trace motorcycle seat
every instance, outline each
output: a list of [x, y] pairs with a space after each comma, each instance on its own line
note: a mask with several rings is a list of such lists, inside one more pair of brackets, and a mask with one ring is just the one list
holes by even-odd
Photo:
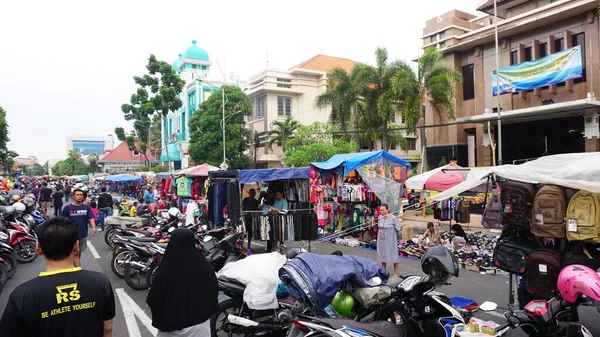
[[151, 237], [127, 237], [127, 239], [131, 241], [142, 242], [146, 242], [150, 243], [151, 242], [155, 242], [156, 240], [155, 238]]
[[242, 283], [235, 279], [230, 278], [223, 276], [219, 276], [218, 280], [219, 282], [219, 287], [225, 286], [226, 287], [236, 293], [240, 295], [240, 297], [243, 296], [246, 286]]
[[217, 234], [219, 234], [225, 231], [225, 228], [223, 227], [218, 227], [220, 228], [216, 228], [208, 231], [206, 233], [210, 235]]
[[130, 228], [129, 228], [126, 230], [142, 234], [148, 236], [152, 235], [152, 233], [150, 231], [134, 229]]
[[325, 318], [317, 320], [330, 326], [334, 329], [340, 329], [345, 327], [352, 328], [375, 334], [382, 337], [404, 337], [404, 330], [402, 326], [391, 322], [385, 321], [377, 321], [369, 323], [362, 323], [351, 320], [345, 319], [328, 319]]

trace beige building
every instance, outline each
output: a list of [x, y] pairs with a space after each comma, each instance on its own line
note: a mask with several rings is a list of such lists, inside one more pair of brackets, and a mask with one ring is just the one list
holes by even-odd
[[[253, 114], [248, 119], [248, 124], [253, 136], [259, 142], [253, 142], [250, 148], [250, 159], [256, 168], [268, 168], [281, 167], [283, 154], [281, 148], [274, 144], [271, 150], [268, 146], [268, 133], [274, 121], [283, 120], [290, 116], [303, 125], [309, 125], [315, 122], [327, 123], [329, 119], [330, 109], [317, 109], [314, 105], [315, 100], [318, 95], [326, 91], [327, 79], [327, 74], [330, 70], [339, 67], [349, 71], [358, 63], [352, 60], [324, 55], [317, 55], [287, 70], [266, 69], [250, 77], [245, 91], [253, 104]], [[407, 135], [409, 150], [405, 151], [394, 148], [389, 152], [412, 162], [418, 157], [420, 145], [416, 136]], [[401, 115], [397, 113], [395, 124], [402, 124]], [[381, 149], [381, 143], [376, 144], [377, 149]], [[367, 150], [368, 146], [363, 146], [361, 150]]]
[[[600, 150], [599, 110], [600, 102], [595, 99], [600, 92], [599, 33], [599, 20], [596, 12], [599, 2], [591, 0], [498, 0], [499, 68], [537, 60], [572, 47], [580, 46], [582, 58], [583, 77], [549, 85], [543, 84], [529, 90], [500, 95], [502, 134], [502, 163], [517, 163], [547, 154], [594, 151]], [[498, 139], [498, 104], [492, 88], [492, 71], [496, 69], [495, 31], [493, 14], [494, 0], [490, 0], [477, 9], [483, 15], [477, 16], [455, 10], [440, 15], [427, 21], [423, 33], [423, 46], [438, 46], [445, 55], [444, 60], [462, 71], [464, 81], [457, 89], [457, 124], [448, 126], [427, 129], [427, 162], [434, 168], [442, 157], [456, 157], [461, 165], [476, 166], [492, 165], [492, 150], [487, 132], [489, 122], [492, 139], [495, 143]], [[440, 119], [431, 106], [426, 105], [426, 124], [433, 125], [447, 122]]]

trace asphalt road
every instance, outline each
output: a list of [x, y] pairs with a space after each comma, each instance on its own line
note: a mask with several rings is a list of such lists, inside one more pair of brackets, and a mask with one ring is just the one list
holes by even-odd
[[[117, 314], [114, 321], [114, 337], [156, 337], [156, 330], [151, 327], [150, 309], [145, 302], [147, 291], [137, 291], [128, 287], [124, 281], [113, 274], [110, 268], [111, 251], [104, 242], [102, 232], [95, 236], [89, 236], [90, 249], [83, 254], [82, 264], [83, 268], [104, 272], [111, 281], [116, 293]], [[502, 309], [507, 307], [508, 299], [508, 279], [500, 277], [461, 270], [460, 276], [451, 280], [452, 285], [437, 290], [445, 293], [449, 296], [459, 296], [469, 298], [481, 303], [485, 301], [494, 301], [500, 306], [496, 312], [488, 313], [478, 313], [476, 316], [482, 319], [489, 320], [502, 324], [503, 320]], [[4, 309], [9, 294], [18, 285], [38, 275], [44, 268], [44, 260], [39, 258], [29, 264], [21, 264], [15, 276], [8, 282], [0, 296], [0, 315]], [[338, 249], [348, 255], [358, 255], [373, 259], [377, 258], [375, 252], [357, 248], [346, 247], [324, 242], [312, 242], [310, 247], [312, 253], [323, 254], [329, 254]], [[579, 309], [581, 322], [596, 336], [600, 336], [600, 327], [599, 314], [595, 308], [584, 307]], [[421, 275], [419, 260], [402, 259], [400, 265], [400, 273], [404, 275]], [[264, 244], [260, 243], [253, 244], [255, 253], [259, 253], [265, 251]], [[520, 329], [508, 333], [513, 336], [525, 336]], [[299, 242], [289, 242], [285, 244], [290, 248], [297, 246]]]

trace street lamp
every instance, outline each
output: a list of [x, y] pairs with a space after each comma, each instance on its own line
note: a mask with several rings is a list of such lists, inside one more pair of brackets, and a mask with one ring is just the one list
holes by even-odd
[[[224, 88], [221, 87], [222, 95], [222, 118], [221, 122], [222, 126], [222, 130], [223, 152], [223, 161], [220, 166], [221, 170], [227, 170], [228, 166], [226, 162], [226, 158], [225, 129], [225, 111], [226, 97]], [[217, 86], [209, 82], [199, 79], [197, 80], [200, 84], [205, 83], [217, 89], [220, 89]]]

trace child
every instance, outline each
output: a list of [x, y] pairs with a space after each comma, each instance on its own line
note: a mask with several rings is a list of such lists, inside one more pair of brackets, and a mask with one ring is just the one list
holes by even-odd
[[90, 206], [94, 215], [94, 219], [97, 224], [98, 221], [99, 209], [97, 207], [97, 203], [95, 201], [91, 201]]
[[136, 215], [137, 207], [138, 203], [136, 200], [132, 205], [129, 210], [129, 214], [131, 217], [135, 217]]

